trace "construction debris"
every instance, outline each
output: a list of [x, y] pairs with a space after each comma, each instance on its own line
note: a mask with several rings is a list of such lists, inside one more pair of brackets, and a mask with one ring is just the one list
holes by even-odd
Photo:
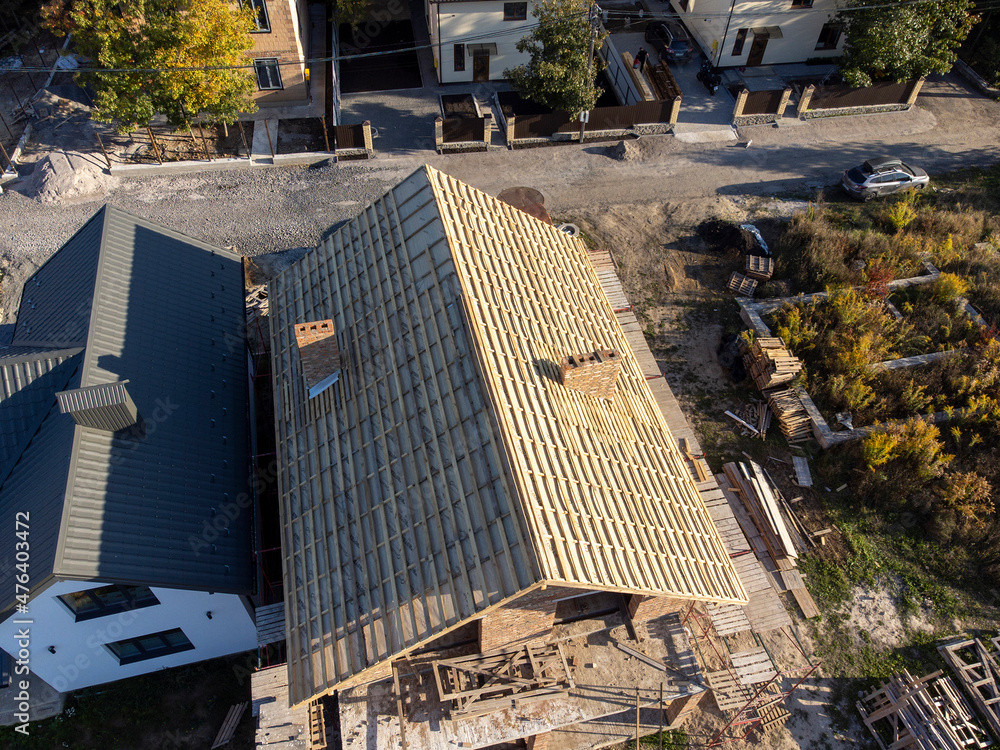
[[[984, 644], [978, 638], [953, 641], [940, 645], [938, 649], [961, 683], [972, 697], [974, 703], [986, 720], [995, 737], [1000, 738], [1000, 669], [995, 655], [987, 650]], [[993, 639], [994, 646], [1000, 647], [999, 639]]]
[[569, 691], [575, 686], [561, 645], [535, 643], [516, 648], [469, 656], [433, 661], [433, 670], [439, 697], [443, 701], [451, 701], [450, 713], [450, 718], [481, 716], [501, 709], [515, 707], [525, 699]]
[[801, 487], [812, 487], [813, 483], [807, 459], [804, 457], [794, 456], [792, 459], [796, 480], [796, 484]]
[[734, 271], [728, 279], [726, 288], [731, 291], [744, 296], [752, 297], [758, 283], [756, 279], [749, 278], [739, 273]]
[[727, 410], [726, 414], [746, 428], [744, 435], [752, 434], [764, 440], [771, 423], [772, 413], [766, 403], [754, 401], [748, 404], [744, 404], [735, 414]]
[[894, 676], [857, 702], [857, 707], [870, 731], [883, 750], [911, 748], [918, 750], [959, 750], [986, 748], [992, 744], [984, 729], [978, 724], [968, 704], [948, 677], [942, 677], [942, 671], [938, 671], [918, 679], [906, 672]]

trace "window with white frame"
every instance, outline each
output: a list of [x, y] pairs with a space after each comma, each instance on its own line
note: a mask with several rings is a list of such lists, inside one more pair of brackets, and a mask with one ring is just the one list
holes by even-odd
[[259, 90], [267, 90], [282, 89], [280, 71], [277, 58], [260, 58], [254, 60]]
[[253, 7], [255, 14], [256, 32], [251, 33], [271, 32], [266, 4], [266, 0], [241, 0], [241, 7]]

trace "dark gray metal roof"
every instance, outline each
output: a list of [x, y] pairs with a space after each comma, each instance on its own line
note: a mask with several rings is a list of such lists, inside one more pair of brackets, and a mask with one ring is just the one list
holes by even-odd
[[[74, 358], [79, 372], [49, 389], [42, 423], [0, 487], [0, 565], [15, 546], [5, 538], [18, 509], [32, 514], [32, 569], [45, 574], [47, 557], [55, 577], [137, 583], [223, 592], [248, 592], [254, 584], [250, 530], [247, 362], [243, 342], [243, 271], [239, 256], [106, 206], [38, 271], [43, 283], [27, 280], [13, 343], [23, 347], [36, 336], [61, 343], [72, 326], [61, 326], [57, 310], [72, 320], [86, 310], [83, 353]], [[59, 413], [56, 392], [117, 383], [129, 379], [128, 392], [144, 421], [145, 434], [112, 433], [75, 424], [70, 415]], [[54, 533], [35, 536], [35, 517], [57, 518]], [[81, 280], [88, 266], [84, 258], [95, 259], [89, 292]], [[12, 591], [0, 597], [0, 611], [11, 604]]]
[[103, 209], [93, 217], [50, 258], [24, 285], [12, 342], [13, 346], [69, 347], [82, 345], [87, 337], [104, 217]]

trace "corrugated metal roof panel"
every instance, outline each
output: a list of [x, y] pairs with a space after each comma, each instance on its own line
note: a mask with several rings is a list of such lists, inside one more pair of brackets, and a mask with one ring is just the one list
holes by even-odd
[[0, 459], [0, 488], [27, 444], [55, 402], [55, 393], [65, 387], [82, 360], [79, 349], [46, 352], [31, 348], [0, 350]]

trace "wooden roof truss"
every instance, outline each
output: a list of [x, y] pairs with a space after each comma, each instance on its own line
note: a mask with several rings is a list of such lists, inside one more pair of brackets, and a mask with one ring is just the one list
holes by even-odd
[[434, 675], [440, 700], [452, 703], [449, 714], [452, 719], [473, 717], [516, 706], [520, 701], [568, 691], [575, 686], [565, 656], [560, 644], [537, 644], [528, 644], [516, 649], [508, 649], [458, 658], [437, 660], [433, 662]]
[[[979, 639], [952, 641], [939, 646], [939, 651], [954, 672], [958, 679], [972, 698], [974, 703], [986, 720], [995, 737], [1000, 738], [1000, 690], [997, 685], [1000, 681], [1000, 667], [994, 654], [990, 653]], [[994, 646], [1000, 647], [999, 639], [993, 639]]]
[[942, 677], [942, 670], [917, 678], [904, 671], [857, 701], [857, 707], [869, 729], [883, 750], [901, 750], [911, 748], [918, 750], [960, 750], [966, 748], [986, 748], [993, 744], [984, 729], [977, 723], [970, 707], [949, 677]]

